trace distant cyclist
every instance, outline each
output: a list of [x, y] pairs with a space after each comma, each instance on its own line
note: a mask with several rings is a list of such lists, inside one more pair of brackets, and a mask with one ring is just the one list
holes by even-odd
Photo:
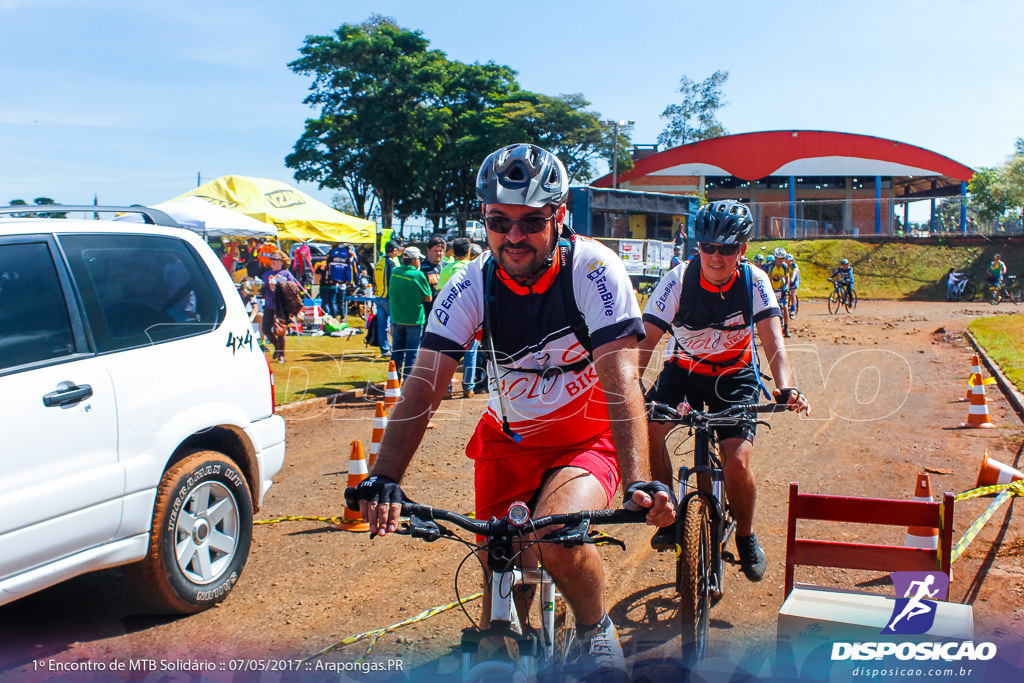
[[763, 271], [766, 270], [766, 260], [764, 255], [760, 253], [755, 255], [754, 264]]
[[790, 316], [795, 315], [796, 309], [795, 304], [796, 296], [795, 296], [800, 284], [800, 270], [793, 254], [787, 252], [786, 257], [786, 262], [790, 270], [790, 280], [789, 289], [790, 293], [789, 300], [789, 304]]
[[848, 298], [850, 293], [854, 291], [854, 275], [853, 270], [846, 258], [840, 259], [840, 264], [838, 268], [834, 270], [832, 275], [828, 281], [839, 285], [844, 290], [843, 295]]
[[988, 267], [989, 279], [990, 284], [994, 287], [999, 287], [1001, 284], [1007, 269], [1005, 263], [1001, 260], [999, 252], [994, 256]]
[[783, 327], [783, 337], [790, 337], [789, 326], [790, 309], [783, 303], [787, 298], [790, 282], [790, 270], [786, 260], [786, 252], [784, 248], [778, 246], [772, 255], [772, 259], [766, 271], [776, 296], [782, 307]]

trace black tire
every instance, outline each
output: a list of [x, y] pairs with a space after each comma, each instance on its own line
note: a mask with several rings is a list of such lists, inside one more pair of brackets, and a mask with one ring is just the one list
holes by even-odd
[[142, 597], [161, 610], [182, 613], [194, 613], [210, 607], [224, 599], [237, 582], [246, 562], [252, 538], [252, 501], [249, 487], [241, 470], [225, 455], [212, 451], [199, 451], [188, 456], [167, 470], [157, 490], [148, 555], [142, 562], [126, 567], [125, 576]]
[[688, 500], [677, 550], [677, 575], [676, 580], [680, 603], [679, 615], [680, 620], [683, 662], [692, 665], [700, 662], [706, 657], [711, 604], [710, 591], [713, 569], [711, 565], [711, 526], [709, 510], [704, 499], [695, 495]]
[[1018, 286], [1015, 285], [1010, 288], [1009, 292], [1011, 301], [1015, 305], [1020, 305], [1022, 300], [1022, 289]]
[[963, 289], [962, 295], [962, 299], [968, 301], [973, 301], [977, 295], [977, 290], [976, 286], [972, 283], [968, 282]]
[[828, 299], [828, 309], [831, 314], [836, 314], [840, 307], [840, 296], [838, 290], [833, 290]]
[[847, 312], [851, 312], [856, 309], [858, 299], [855, 291], [851, 289], [848, 292], [846, 299], [844, 303]]

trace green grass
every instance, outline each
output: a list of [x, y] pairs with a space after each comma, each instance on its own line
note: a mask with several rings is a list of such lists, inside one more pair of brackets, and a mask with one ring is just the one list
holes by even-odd
[[[321, 336], [288, 336], [286, 340], [286, 363], [270, 363], [275, 377], [275, 396], [278, 405], [335, 394], [348, 390], [365, 388], [368, 383], [379, 383], [385, 381], [388, 368], [388, 358], [382, 358], [377, 347], [368, 347], [364, 342], [366, 334], [359, 334], [344, 338]], [[350, 317], [349, 322], [353, 327], [362, 328], [364, 324], [358, 317]]]
[[1021, 391], [1024, 386], [1024, 345], [1021, 340], [1024, 339], [1024, 313], [1003, 316], [979, 318], [969, 323], [969, 328], [990, 357], [997, 363], [1007, 378]]

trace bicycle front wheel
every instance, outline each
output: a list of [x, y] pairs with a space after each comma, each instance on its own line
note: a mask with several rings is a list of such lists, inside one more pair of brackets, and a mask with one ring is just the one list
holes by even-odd
[[831, 314], [835, 314], [838, 312], [840, 305], [840, 296], [838, 290], [833, 290], [829, 297], [828, 302], [828, 309]]
[[700, 496], [692, 496], [686, 506], [682, 533], [677, 551], [677, 590], [680, 601], [679, 611], [681, 631], [683, 661], [693, 664], [701, 661], [706, 657], [711, 604], [710, 595], [712, 582], [711, 543], [711, 521], [706, 501]]
[[962, 298], [968, 301], [973, 301], [977, 294], [976, 286], [972, 283], [968, 283], [963, 287]]
[[989, 287], [989, 303], [993, 305], [997, 305], [1001, 302], [1002, 298], [1001, 291], [999, 287]]

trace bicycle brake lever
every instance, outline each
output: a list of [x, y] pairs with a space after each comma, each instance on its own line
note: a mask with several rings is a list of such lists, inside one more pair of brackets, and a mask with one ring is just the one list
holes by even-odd
[[451, 531], [432, 520], [426, 520], [416, 516], [412, 516], [404, 526], [404, 530], [399, 532], [417, 538], [423, 539], [428, 542], [433, 542], [444, 536], [452, 536]]
[[588, 542], [589, 523], [589, 519], [584, 519], [577, 525], [572, 527], [564, 526], [549, 533], [542, 540], [550, 542], [555, 542], [565, 547], [570, 547], [581, 546]]

